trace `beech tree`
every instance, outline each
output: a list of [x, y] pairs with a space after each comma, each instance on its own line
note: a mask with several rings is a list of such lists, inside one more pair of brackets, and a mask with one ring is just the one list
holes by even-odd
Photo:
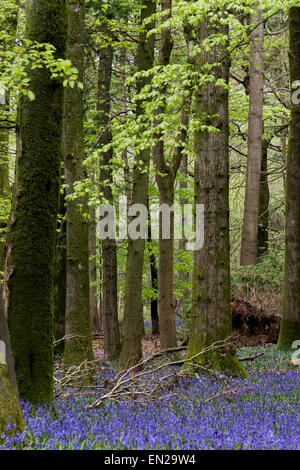
[[285, 207], [286, 211], [285, 222], [285, 252], [284, 275], [283, 306], [282, 317], [278, 345], [283, 348], [291, 348], [293, 341], [300, 339], [300, 309], [299, 300], [300, 278], [300, 272], [299, 268], [300, 264], [300, 205], [299, 201], [300, 169], [300, 142], [299, 137], [300, 115], [300, 106], [298, 100], [292, 97], [295, 92], [294, 84], [299, 83], [300, 71], [300, 7], [292, 7], [289, 11], [289, 17], [288, 21], [289, 29], [289, 55], [290, 75], [291, 97], [291, 116], [288, 145], [287, 162], [286, 184]]
[[[122, 345], [119, 363], [120, 369], [125, 369], [138, 363], [142, 356], [142, 333], [141, 328], [143, 308], [142, 303], [142, 288], [143, 266], [145, 241], [142, 237], [135, 240], [128, 239], [126, 270], [124, 306], [124, 315], [122, 333]], [[153, 66], [154, 54], [154, 35], [146, 35], [153, 27], [153, 22], [149, 22], [144, 25], [144, 20], [150, 17], [155, 13], [156, 7], [156, 2], [152, 0], [143, 0], [140, 20], [141, 30], [139, 34], [139, 39], [136, 63], [139, 72], [150, 70]], [[143, 204], [146, 208], [148, 195], [149, 174], [148, 170], [150, 161], [151, 152], [151, 148], [145, 148], [137, 152], [133, 171], [132, 194], [132, 204]], [[149, 77], [141, 76], [137, 82], [138, 93], [142, 91], [146, 84], [149, 83]], [[138, 119], [143, 115], [143, 100], [139, 99], [136, 104], [136, 115]]]
[[269, 212], [270, 194], [268, 180], [268, 147], [271, 140], [266, 137], [262, 139], [262, 148], [261, 167], [259, 195], [259, 214], [258, 223], [257, 246], [257, 258], [264, 254], [268, 251], [268, 240], [269, 218]]
[[[229, 163], [228, 144], [229, 132], [228, 99], [229, 64], [227, 47], [228, 43], [228, 26], [218, 23], [217, 13], [213, 22], [204, 19], [197, 29], [197, 40], [198, 52], [195, 59], [195, 70], [200, 74], [206, 71], [212, 79], [206, 81], [205, 85], [199, 88], [195, 93], [195, 101], [194, 112], [199, 126], [194, 135], [195, 163], [194, 175], [195, 185], [195, 204], [204, 204], [204, 247], [194, 251], [191, 334], [188, 345], [187, 357], [192, 357], [206, 347], [210, 346], [217, 341], [227, 340], [232, 333], [230, 278], [229, 213]], [[196, 357], [195, 362], [208, 365], [212, 368], [245, 375], [235, 355], [235, 349], [231, 346], [227, 346]], [[209, 38], [213, 39], [215, 35], [223, 36], [222, 44], [210, 46], [209, 50], [203, 46], [203, 42]], [[205, 123], [205, 129], [201, 130], [203, 119]]]
[[[56, 238], [56, 222], [58, 207], [62, 153], [63, 86], [61, 78], [52, 78], [49, 69], [43, 68], [28, 69], [31, 90], [35, 97], [32, 101], [25, 95], [20, 97], [17, 131], [17, 144], [18, 148], [14, 197], [9, 226], [6, 269], [6, 279], [8, 310], [8, 322], [19, 390], [21, 397], [34, 403], [48, 401], [52, 398], [53, 384], [53, 262]], [[55, 57], [64, 59], [66, 50], [67, 10], [65, 0], [33, 0], [28, 4], [26, 24], [26, 38], [41, 43], [49, 43], [56, 47]]]
[[249, 119], [248, 142], [247, 169], [245, 195], [243, 227], [241, 251], [241, 265], [255, 265], [257, 256], [257, 240], [258, 234], [259, 212], [260, 182], [261, 168], [262, 146], [263, 123], [262, 118], [263, 96], [263, 51], [264, 29], [262, 18], [262, 12], [259, 3], [252, 6], [254, 12], [251, 16], [250, 26], [252, 30], [250, 34], [250, 56], [249, 79]]
[[91, 333], [89, 286], [89, 228], [87, 216], [88, 212], [87, 197], [74, 195], [74, 186], [77, 181], [81, 181], [86, 176], [83, 162], [85, 158], [84, 143], [83, 112], [83, 97], [82, 84], [84, 80], [85, 12], [85, 0], [69, 0], [68, 41], [67, 58], [78, 71], [78, 77], [79, 83], [73, 87], [66, 87], [65, 92], [64, 117], [64, 158], [67, 206], [66, 216], [67, 220], [67, 246], [66, 250], [67, 266], [66, 305], [66, 317], [64, 363], [66, 367], [76, 364], [80, 364], [86, 360], [93, 360], [93, 355]]
[[[166, 204], [170, 211], [170, 231], [169, 238], [164, 239], [162, 233], [162, 217], [160, 214], [159, 257], [158, 282], [158, 298], [159, 320], [160, 340], [161, 350], [177, 346], [176, 336], [173, 284], [174, 233], [174, 212], [171, 210], [174, 203], [174, 183], [179, 161], [174, 160], [172, 166], [167, 164], [165, 156], [164, 141], [164, 135], [162, 129], [158, 126], [161, 124], [163, 112], [165, 111], [164, 101], [158, 108], [156, 112], [157, 116], [156, 125], [159, 129], [155, 134], [155, 143], [153, 151], [153, 158], [156, 172], [156, 180], [159, 190], [159, 201], [161, 206]], [[166, 67], [169, 63], [173, 44], [170, 27], [163, 26], [161, 33], [158, 62], [161, 67]], [[171, 16], [171, 10], [172, 4], [171, 0], [162, 0], [161, 7], [163, 13], [162, 22], [167, 21]], [[162, 85], [159, 91], [162, 96], [166, 96], [167, 90], [166, 85]]]
[[[0, 102], [0, 118], [1, 122], [0, 133], [0, 198], [8, 203], [11, 195], [9, 176], [9, 139], [11, 127], [10, 114], [10, 91], [0, 90], [2, 94]], [[11, 48], [14, 42], [17, 27], [18, 17], [19, 1], [17, 0], [10, 5], [6, 14], [6, 20], [2, 27], [10, 39], [4, 45], [5, 49]], [[0, 270], [4, 272], [4, 266], [5, 262], [4, 251], [5, 242], [0, 241]], [[5, 223], [0, 225], [1, 229], [5, 228]]]
[[[118, 357], [120, 352], [120, 337], [118, 321], [117, 268], [117, 251], [115, 239], [106, 238], [102, 243], [102, 283], [103, 287], [102, 304], [102, 314], [104, 337], [104, 351], [107, 357], [112, 358]], [[100, 129], [99, 142], [103, 146], [111, 144], [112, 140], [112, 133], [110, 124], [111, 92], [110, 93], [112, 69], [114, 53], [112, 45], [109, 44], [105, 47], [101, 48], [99, 59], [97, 93], [97, 118]], [[108, 150], [100, 153], [100, 183], [105, 203], [113, 205], [113, 196], [112, 192], [113, 182], [112, 160], [113, 156], [113, 150], [111, 146]], [[112, 34], [107, 26], [104, 17], [102, 17], [101, 32], [109, 43]]]

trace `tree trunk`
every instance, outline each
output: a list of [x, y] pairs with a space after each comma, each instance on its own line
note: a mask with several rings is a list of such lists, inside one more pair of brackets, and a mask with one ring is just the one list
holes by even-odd
[[[16, 175], [16, 187], [10, 221], [8, 236], [8, 252], [6, 266], [6, 274], [8, 310], [8, 322], [19, 390], [21, 397], [33, 403], [51, 401], [53, 393], [53, 267], [55, 250], [60, 177], [62, 133], [63, 91], [61, 80], [51, 79], [50, 72], [46, 68], [28, 71], [31, 89], [35, 95], [34, 102], [23, 96], [20, 99], [17, 136], [18, 152]], [[32, 0], [27, 11], [26, 38], [42, 43], [52, 43], [56, 48], [56, 56], [61, 58], [65, 57], [66, 41], [67, 15], [66, 2], [55, 0]]]
[[[1, 199], [9, 199], [10, 195], [9, 172], [9, 127], [6, 129], [1, 129], [0, 132], [0, 193]], [[5, 95], [6, 104], [0, 104], [0, 120], [8, 118], [9, 106], [9, 95], [7, 92]]]
[[251, 15], [251, 27], [256, 26], [250, 35], [251, 42], [250, 47], [250, 66], [249, 89], [249, 119], [248, 142], [248, 152], [245, 195], [243, 227], [240, 265], [255, 265], [257, 257], [257, 243], [258, 229], [260, 182], [263, 126], [262, 128], [263, 94], [263, 52], [264, 30], [262, 19], [262, 11], [257, 3], [251, 7], [256, 11], [257, 15]]
[[[160, 216], [159, 258], [158, 287], [159, 324], [160, 336], [160, 346], [161, 350], [172, 348], [177, 346], [175, 321], [174, 298], [173, 290], [174, 286], [174, 212], [170, 210], [170, 231], [169, 238], [164, 239], [162, 236], [163, 228], [162, 226], [163, 220]], [[174, 204], [174, 182], [173, 177], [169, 175], [164, 178], [160, 183], [160, 197], [159, 201], [161, 206], [165, 205], [171, 208]]]
[[259, 208], [258, 231], [258, 240], [257, 253], [259, 257], [268, 252], [268, 240], [269, 218], [269, 207], [270, 197], [268, 179], [268, 150], [269, 140], [265, 138], [262, 142], [262, 155], [261, 166], [260, 189]]
[[[211, 346], [214, 342], [226, 340], [232, 333], [230, 278], [229, 214], [229, 155], [228, 150], [229, 130], [228, 107], [228, 89], [217, 85], [213, 82], [209, 82], [203, 88], [196, 92], [195, 99], [195, 118], [203, 122], [203, 114], [206, 125], [211, 125], [218, 129], [217, 133], [198, 130], [195, 131], [194, 141], [196, 158], [195, 163], [195, 204], [204, 204], [204, 245], [202, 249], [194, 251], [194, 260], [191, 334], [188, 346], [187, 357], [192, 357], [206, 347]], [[213, 47], [210, 53], [202, 49], [202, 41], [213, 34], [223, 34], [228, 35], [228, 27], [203, 22], [198, 31], [198, 44], [200, 52], [196, 56], [196, 70], [200, 70], [203, 63], [220, 63], [212, 68], [211, 73], [215, 80], [222, 79], [227, 83], [229, 79], [229, 64], [226, 58], [227, 54], [226, 45]], [[238, 361], [233, 347], [216, 350], [210, 353], [195, 359], [197, 363], [208, 365], [214, 369], [244, 374]]]
[[[116, 240], [108, 238], [102, 241], [102, 257], [103, 281], [102, 285], [103, 293], [103, 302], [102, 307], [104, 338], [104, 353], [109, 359], [113, 359], [119, 356], [120, 350], [120, 335], [118, 321], [117, 271], [117, 255]], [[99, 143], [103, 146], [112, 143], [112, 134], [110, 124], [110, 104], [111, 98], [110, 93], [113, 57], [113, 47], [109, 45], [101, 49], [98, 72], [98, 100], [97, 109], [99, 126], [102, 130], [99, 139]], [[113, 170], [111, 161], [113, 157], [113, 151], [111, 147], [108, 151], [101, 152], [100, 159], [100, 179], [105, 203], [112, 205], [114, 204], [112, 191], [113, 179]], [[111, 34], [103, 22], [102, 28], [104, 33], [109, 39]]]
[[[2, 201], [6, 200], [7, 205], [9, 206], [11, 198], [11, 194], [9, 176], [9, 139], [10, 133], [9, 122], [7, 125], [7, 129], [5, 129], [5, 124], [0, 131], [0, 197]], [[2, 25], [2, 29], [11, 36], [10, 40], [5, 45], [1, 43], [1, 50], [4, 46], [6, 50], [14, 46], [16, 32], [18, 21], [19, 1], [16, 0], [11, 6], [5, 21]], [[2, 128], [2, 120], [9, 119], [10, 105], [10, 94], [7, 90], [4, 96], [4, 102], [0, 102], [0, 122]], [[5, 259], [5, 240], [0, 240], [0, 271], [4, 273]], [[7, 220], [1, 220], [0, 227], [1, 231], [5, 229], [7, 225]], [[1, 238], [3, 238], [3, 233], [1, 233]]]
[[97, 285], [95, 284], [97, 281], [97, 262], [96, 258], [97, 254], [97, 248], [96, 225], [96, 218], [95, 209], [93, 206], [90, 210], [89, 235], [89, 253], [90, 257], [89, 262], [89, 270], [90, 292], [90, 307], [91, 325], [92, 333], [97, 334], [101, 332], [101, 328], [98, 308], [97, 295]]
[[[300, 120], [300, 106], [291, 100], [291, 116], [287, 160], [286, 185], [286, 199], [285, 203], [286, 207], [285, 234], [285, 267], [284, 280], [283, 311], [278, 345], [283, 348], [291, 348], [293, 341], [300, 339], [300, 303], [299, 299], [300, 285], [300, 140], [299, 136]], [[291, 86], [300, 76], [300, 7], [292, 7], [289, 11], [289, 48], [290, 82]]]
[[[85, 157], [84, 146], [83, 107], [83, 92], [76, 85], [74, 88], [67, 87], [65, 91], [64, 126], [64, 147], [65, 181], [68, 186], [67, 191], [67, 277], [66, 300], [66, 334], [64, 358], [64, 366], [68, 367], [74, 364], [80, 364], [86, 360], [93, 360], [91, 333], [89, 295], [89, 263], [88, 240], [88, 219], [82, 215], [89, 213], [86, 196], [68, 199], [74, 192], [74, 183], [85, 178], [86, 173], [83, 167], [83, 162]], [[84, 77], [84, 58], [85, 28], [84, 24], [85, 12], [85, 0], [69, 0], [68, 48], [67, 57], [78, 70], [78, 80], [83, 83]]]
[[[2, 202], [6, 201], [7, 205], [9, 205], [11, 196], [9, 178], [9, 128], [4, 130], [0, 130], [0, 197]], [[4, 273], [5, 259], [5, 238], [3, 237], [3, 233], [7, 226], [7, 220], [2, 219], [0, 223], [0, 228], [2, 233], [0, 235], [0, 271]], [[8, 117], [9, 105], [9, 96], [7, 92], [5, 97], [6, 103], [5, 105], [0, 103], [0, 120]], [[1, 282], [3, 279], [2, 274], [0, 274]]]
[[[143, 317], [142, 292], [143, 267], [145, 240], [141, 238], [136, 240], [128, 239], [124, 304], [124, 313], [122, 333], [122, 346], [119, 364], [120, 370], [125, 369], [137, 364], [140, 360], [142, 356], [142, 339], [141, 324]], [[155, 13], [156, 3], [154, 0], [142, 0], [141, 21], [142, 28], [139, 35], [139, 41], [137, 57], [137, 67], [139, 71], [145, 71], [151, 69], [153, 65], [154, 51], [154, 35], [147, 37], [147, 32], [151, 30], [154, 26], [152, 22], [143, 25], [144, 19], [148, 18]], [[147, 206], [149, 176], [148, 171], [150, 159], [150, 149], [140, 150], [136, 158], [133, 170], [132, 204], [140, 203]], [[138, 94], [149, 81], [149, 77], [143, 77], [138, 80], [137, 89]], [[143, 101], [138, 101], [136, 111], [137, 118], [143, 114]]]
[[[54, 293], [53, 297], [54, 315], [54, 336], [55, 340], [59, 340], [65, 336], [65, 328], [66, 296], [66, 277], [67, 273], [66, 266], [66, 222], [65, 217], [66, 213], [65, 202], [65, 194], [60, 194], [60, 206], [59, 213], [61, 217], [59, 231], [57, 234], [55, 259], [54, 270], [54, 276], [53, 289]], [[56, 346], [55, 351], [57, 353], [63, 353], [64, 349], [64, 340]]]
[[[185, 289], [183, 294], [181, 297], [177, 297], [176, 302], [176, 313], [180, 315], [183, 309], [185, 301], [190, 295], [189, 289]], [[183, 154], [181, 162], [181, 173], [186, 179], [188, 172], [188, 159], [186, 154]], [[181, 253], [186, 251], [186, 244], [187, 240], [184, 233], [183, 238], [179, 240], [179, 251], [180, 249], [179, 260], [183, 261]], [[189, 272], [181, 270], [178, 274], [179, 281], [186, 284], [189, 280]], [[188, 200], [180, 194], [180, 205], [182, 209], [187, 203], [188, 205]], [[187, 182], [180, 180], [179, 187], [180, 191], [183, 191], [187, 189]]]
[[[9, 152], [8, 154], [9, 146], [9, 125], [7, 129], [0, 129], [0, 194], [1, 198], [10, 198], [9, 170]], [[1, 43], [1, 50], [5, 49], [6, 50], [12, 48], [14, 45], [18, 19], [19, 1], [15, 0], [11, 5], [7, 11], [7, 16], [5, 20], [1, 25], [1, 29], [10, 36], [10, 40], [5, 43], [6, 44]], [[0, 102], [0, 119], [9, 119], [10, 103], [10, 95], [8, 90], [4, 97], [6, 102]], [[1, 266], [1, 270], [3, 271], [3, 266]]]
[[[161, 349], [167, 349], [177, 346], [176, 335], [174, 300], [173, 288], [174, 274], [174, 212], [170, 211], [170, 235], [168, 239], [163, 237], [162, 225], [163, 221], [160, 213], [159, 257], [158, 278], [158, 299], [159, 317], [160, 345]], [[163, 132], [159, 129], [155, 136], [156, 140], [153, 152], [154, 163], [158, 171], [156, 175], [156, 179], [159, 190], [159, 196], [160, 206], [166, 204], [170, 209], [174, 203], [174, 175], [171, 170], [170, 166], [166, 164], [165, 157], [163, 136]], [[171, 36], [171, 31], [169, 27], [165, 27], [161, 32], [161, 37], [158, 62], [161, 67], [166, 67], [169, 63], [173, 44]], [[167, 21], [171, 16], [171, 0], [161, 0], [161, 8], [164, 13], [162, 22]], [[162, 116], [165, 107], [163, 103], [157, 110], [157, 115]], [[164, 97], [166, 93], [166, 85], [159, 90]], [[160, 117], [156, 123], [157, 127], [162, 122]], [[166, 176], [160, 176], [162, 172]]]
[[148, 214], [149, 236], [149, 258], [150, 270], [151, 286], [154, 296], [151, 300], [150, 305], [151, 317], [152, 335], [159, 335], [159, 324], [158, 303], [157, 299], [158, 287], [158, 273], [155, 253], [152, 250], [151, 244], [152, 240], [151, 233], [151, 220], [149, 208], [149, 199], [148, 202]]

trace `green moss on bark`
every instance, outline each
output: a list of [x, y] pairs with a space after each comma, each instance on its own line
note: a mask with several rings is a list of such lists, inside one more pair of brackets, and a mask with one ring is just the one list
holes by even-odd
[[[230, 260], [229, 229], [229, 162], [228, 145], [229, 131], [228, 108], [228, 90], [211, 82], [196, 93], [195, 98], [195, 115], [200, 120], [206, 115], [206, 123], [219, 129], [219, 133], [213, 133], [196, 131], [194, 141], [196, 158], [195, 163], [195, 204], [204, 204], [204, 245], [202, 249], [194, 251], [193, 285], [191, 331], [187, 354], [187, 359], [199, 354], [193, 361], [208, 368], [244, 377], [247, 375], [240, 364], [235, 354], [235, 349], [227, 344], [220, 348], [221, 344], [232, 336], [232, 324], [230, 298]], [[199, 47], [199, 52], [196, 58], [196, 70], [204, 63], [221, 63], [211, 69], [216, 81], [222, 79], [228, 82], [229, 72], [229, 63], [221, 58], [226, 56], [226, 47], [219, 46], [213, 50], [213, 54], [202, 49], [202, 41], [212, 34], [228, 34], [227, 28], [218, 24], [209, 24], [204, 21], [199, 27], [198, 33]], [[203, 355], [201, 351], [214, 345], [219, 346]]]
[[292, 343], [295, 341], [300, 340], [300, 321], [296, 320], [291, 320], [287, 318], [283, 317], [281, 321], [280, 331], [278, 343], [278, 347], [282, 349], [291, 349], [292, 347]]
[[[88, 214], [87, 197], [74, 197], [74, 182], [84, 179], [87, 176], [83, 164], [85, 158], [84, 145], [83, 110], [83, 91], [76, 86], [73, 88], [67, 87], [65, 91], [64, 114], [64, 154], [65, 180], [68, 186], [67, 195], [72, 197], [67, 200], [67, 254], [66, 319], [66, 326], [65, 330], [67, 338], [65, 342], [64, 363], [65, 367], [69, 367], [75, 364], [93, 360], [89, 296], [89, 261], [88, 240], [89, 230], [88, 221], [82, 214]], [[67, 57], [78, 70], [78, 81], [84, 82], [84, 60], [85, 28], [84, 24], [85, 12], [85, 0], [69, 0], [68, 39]]]
[[[300, 284], [300, 215], [299, 207], [300, 203], [300, 140], [299, 136], [300, 118], [300, 109], [299, 104], [295, 103], [291, 96], [291, 116], [287, 160], [286, 189], [285, 212], [286, 216], [285, 225], [285, 266], [283, 304], [283, 311], [278, 346], [281, 348], [290, 348], [294, 340], [300, 340], [300, 302], [299, 298]], [[294, 91], [292, 85], [300, 76], [300, 7], [291, 7], [289, 13], [289, 56], [290, 74], [291, 94]]]
[[[53, 389], [53, 267], [56, 237], [56, 221], [58, 208], [60, 181], [60, 168], [62, 157], [62, 135], [63, 89], [61, 80], [53, 80], [46, 69], [28, 70], [31, 90], [35, 93], [35, 100], [31, 102], [26, 96], [21, 98], [18, 112], [16, 181], [8, 237], [7, 281], [8, 295], [8, 322], [20, 396], [33, 403], [51, 401]], [[54, 44], [57, 57], [65, 57], [67, 16], [66, 0], [34, 0], [28, 3], [26, 30], [26, 37], [34, 41]]]

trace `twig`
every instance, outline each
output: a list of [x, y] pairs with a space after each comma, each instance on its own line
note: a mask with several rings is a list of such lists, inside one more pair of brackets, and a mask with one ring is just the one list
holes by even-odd
[[[172, 350], [166, 350], [152, 355], [152, 356], [141, 361], [127, 370], [119, 372], [115, 378], [117, 381], [113, 388], [98, 399], [92, 404], [87, 406], [88, 409], [100, 406], [103, 401], [112, 397], [127, 395], [128, 389], [141, 384], [141, 380], [145, 377], [167, 367], [184, 364], [185, 363], [190, 363], [201, 355], [206, 354], [206, 353], [219, 348], [223, 348], [229, 345], [231, 337], [225, 340], [217, 341], [210, 346], [207, 347], [191, 357], [162, 364], [143, 371], [130, 376], [127, 375], [138, 369], [155, 358], [160, 356], [166, 352], [172, 352]], [[155, 388], [152, 383], [151, 387], [152, 393], [149, 395], [153, 397], [153, 393], [158, 389], [160, 382]], [[172, 348], [174, 353], [178, 348]], [[180, 375], [184, 375], [183, 371]]]

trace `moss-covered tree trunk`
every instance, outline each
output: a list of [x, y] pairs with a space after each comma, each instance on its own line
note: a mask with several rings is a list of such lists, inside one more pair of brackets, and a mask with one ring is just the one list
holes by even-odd
[[[229, 131], [228, 108], [228, 90], [221, 86], [216, 86], [215, 82], [210, 82], [195, 93], [195, 118], [208, 125], [214, 126], [219, 132], [195, 131], [194, 140], [196, 158], [194, 176], [195, 180], [195, 204], [204, 204], [204, 245], [202, 249], [194, 251], [194, 262], [191, 331], [188, 347], [187, 357], [191, 357], [198, 353], [215, 342], [226, 340], [232, 333], [230, 279], [229, 216], [229, 162], [228, 143]], [[198, 41], [199, 49], [203, 51], [197, 54], [195, 62], [196, 70], [200, 71], [203, 64], [221, 63], [213, 67], [210, 73], [216, 80], [221, 79], [228, 84], [229, 68], [226, 46], [220, 45], [212, 48], [211, 52], [206, 52], [201, 46], [204, 39], [213, 34], [229, 34], [226, 26], [208, 23], [204, 21], [198, 29]], [[215, 369], [228, 370], [233, 373], [244, 372], [235, 355], [233, 346], [214, 351], [204, 356], [198, 356], [195, 361]]]
[[245, 196], [243, 226], [242, 235], [241, 256], [240, 265], [255, 265], [257, 257], [257, 246], [258, 228], [261, 166], [262, 144], [263, 125], [262, 123], [263, 101], [263, 55], [264, 33], [264, 26], [262, 20], [262, 12], [259, 3], [252, 6], [253, 10], [257, 13], [251, 15], [251, 23], [252, 31], [250, 35], [251, 42], [250, 47], [249, 93], [249, 119], [248, 142], [248, 151]]
[[4, 310], [4, 307], [2, 295], [0, 291], [0, 443], [1, 441], [1, 434], [6, 432], [6, 428], [9, 424], [16, 425], [10, 432], [22, 431], [24, 428], [24, 422], [20, 406], [16, 379], [14, 367], [14, 363], [11, 349], [8, 328]]
[[[24, 96], [20, 99], [17, 135], [18, 151], [16, 173], [16, 185], [8, 236], [8, 253], [6, 267], [6, 278], [8, 309], [8, 322], [20, 395], [25, 400], [36, 402], [48, 401], [52, 398], [53, 386], [53, 268], [56, 238], [57, 218], [60, 182], [60, 169], [62, 157], [62, 135], [63, 89], [61, 80], [51, 78], [49, 71], [45, 69], [28, 70], [31, 91], [36, 95], [33, 102]], [[26, 38], [43, 43], [52, 43], [56, 48], [56, 57], [65, 58], [67, 19], [66, 1], [61, 0], [32, 0], [27, 7]]]
[[[130, 239], [128, 241], [125, 286], [124, 307], [124, 313], [122, 333], [122, 345], [119, 363], [120, 369], [124, 369], [132, 366], [138, 363], [142, 356], [142, 337], [141, 324], [143, 320], [142, 289], [143, 268], [145, 240], [141, 238], [136, 240]], [[153, 23], [151, 22], [143, 26], [143, 21], [155, 13], [156, 3], [154, 0], [143, 0], [141, 14], [141, 24], [142, 28], [139, 37], [139, 41], [136, 64], [139, 71], [145, 71], [151, 69], [153, 65], [154, 49], [154, 35], [147, 36], [147, 32], [153, 28]], [[147, 204], [149, 179], [148, 169], [150, 160], [150, 149], [139, 150], [136, 156], [133, 171], [132, 204], [143, 204], [146, 208]], [[148, 82], [150, 78], [144, 77], [139, 79], [137, 87], [138, 94]], [[136, 111], [137, 118], [143, 114], [143, 100], [138, 100]]]
[[[64, 358], [65, 367], [81, 363], [86, 360], [93, 360], [93, 355], [91, 333], [89, 291], [89, 266], [88, 235], [89, 231], [88, 218], [82, 214], [89, 214], [86, 196], [69, 199], [74, 192], [74, 183], [85, 178], [86, 174], [83, 164], [85, 158], [84, 145], [83, 110], [83, 91], [75, 85], [74, 89], [68, 86], [65, 90], [64, 123], [64, 153], [65, 181], [68, 186], [67, 193], [67, 276], [66, 299], [66, 336]], [[68, 46], [67, 57], [78, 70], [78, 80], [83, 83], [84, 77], [85, 13], [85, 0], [69, 0]]]
[[[299, 133], [300, 125], [300, 105], [296, 103], [291, 98], [291, 116], [287, 158], [286, 187], [286, 197], [285, 242], [285, 262], [283, 306], [283, 311], [278, 344], [283, 348], [291, 348], [293, 341], [300, 339], [300, 303], [299, 299], [300, 285], [300, 137]], [[292, 7], [289, 11], [289, 48], [290, 82], [291, 86], [296, 81], [298, 81], [300, 76], [300, 7]]]
[[[108, 238], [102, 241], [102, 274], [103, 302], [102, 307], [104, 339], [104, 351], [106, 356], [111, 359], [118, 357], [121, 349], [118, 319], [117, 271], [117, 255], [116, 240]], [[98, 80], [97, 113], [98, 121], [101, 132], [99, 138], [100, 145], [104, 146], [112, 143], [112, 134], [110, 124], [111, 90], [110, 92], [113, 58], [113, 47], [110, 45], [101, 49], [98, 72]], [[114, 205], [112, 190], [113, 180], [113, 169], [112, 165], [113, 151], [111, 147], [110, 149], [100, 154], [100, 182], [106, 204]], [[108, 37], [109, 42], [112, 32], [107, 28], [104, 17], [103, 22], [101, 26], [103, 34]]]

